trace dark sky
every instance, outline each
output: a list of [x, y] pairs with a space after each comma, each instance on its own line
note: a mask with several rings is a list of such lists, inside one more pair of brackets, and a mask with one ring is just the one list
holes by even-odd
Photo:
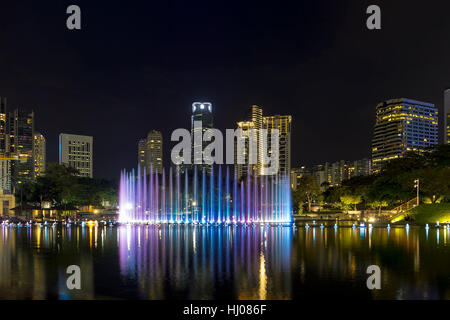
[[[174, 1], [170, 0], [146, 1], [22, 1], [2, 0], [0, 4], [0, 95], [8, 98], [9, 109], [19, 107], [35, 110], [36, 129], [46, 135], [48, 160], [57, 162], [58, 134], [62, 132], [94, 136], [94, 176], [116, 178], [120, 169], [135, 167], [137, 160], [137, 141], [152, 129], [161, 129], [164, 135], [165, 161], [168, 165], [171, 146], [170, 135], [174, 128], [189, 128], [192, 101], [205, 100], [213, 103], [216, 128], [234, 128], [236, 120], [242, 120], [248, 107], [254, 103], [263, 107], [265, 114], [291, 114], [293, 118], [293, 166], [308, 165], [341, 159], [354, 160], [368, 156], [376, 103], [389, 98], [406, 97], [435, 103], [441, 110], [443, 89], [450, 84], [450, 1], [359, 1], [353, 0], [267, 1]], [[366, 7], [376, 3], [382, 8], [382, 31], [369, 31], [366, 27]], [[66, 7], [71, 4], [80, 5], [82, 12], [82, 31], [71, 31], [66, 28]]]

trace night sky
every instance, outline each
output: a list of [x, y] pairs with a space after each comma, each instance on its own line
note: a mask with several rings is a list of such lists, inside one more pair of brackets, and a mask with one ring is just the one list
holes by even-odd
[[[152, 129], [161, 129], [164, 136], [165, 165], [169, 165], [171, 148], [170, 135], [174, 128], [190, 128], [191, 103], [195, 101], [212, 101], [216, 128], [235, 128], [235, 121], [243, 120], [249, 106], [256, 104], [263, 108], [265, 114], [289, 114], [293, 115], [292, 166], [310, 165], [343, 159], [352, 160], [368, 157], [376, 103], [391, 98], [406, 97], [435, 103], [442, 111], [443, 91], [450, 83], [450, 1], [359, 1], [351, 0], [269, 1], [152, 1], [24, 1], [2, 0], [0, 4], [0, 96], [7, 96], [9, 110], [17, 107], [35, 110], [36, 127], [47, 139], [48, 161], [57, 161], [58, 135], [62, 132], [94, 136], [94, 177], [116, 178], [121, 168], [135, 167], [137, 162], [137, 141]], [[382, 9], [382, 31], [371, 31], [366, 28], [366, 7], [377, 3]], [[66, 7], [71, 4], [80, 5], [82, 13], [82, 31], [71, 31], [66, 28]]]

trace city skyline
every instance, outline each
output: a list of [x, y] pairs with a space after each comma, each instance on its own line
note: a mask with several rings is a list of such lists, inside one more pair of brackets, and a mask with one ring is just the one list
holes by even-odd
[[[408, 4], [408, 17], [403, 14], [403, 6], [399, 3], [384, 3], [383, 30], [370, 31], [365, 27], [366, 5], [343, 1], [338, 4], [299, 3], [295, 9], [277, 4], [260, 4], [255, 15], [248, 15], [254, 9], [246, 4], [225, 6], [210, 4], [202, 6], [178, 4], [169, 9], [163, 4], [145, 4], [123, 8], [112, 4], [107, 10], [97, 3], [83, 4], [83, 28], [79, 32], [55, 27], [64, 22], [65, 7], [48, 4], [31, 4], [26, 7], [13, 3], [1, 4], [0, 11], [10, 13], [4, 17], [5, 31], [0, 36], [0, 41], [9, 45], [0, 53], [0, 67], [4, 76], [0, 78], [0, 95], [8, 97], [10, 107], [32, 109], [39, 115], [35, 128], [47, 138], [48, 162], [58, 162], [57, 138], [62, 131], [94, 136], [96, 140], [95, 176], [117, 179], [120, 169], [136, 167], [136, 141], [153, 128], [159, 128], [167, 138], [174, 128], [189, 128], [190, 104], [194, 101], [210, 101], [214, 104], [215, 128], [233, 128], [236, 120], [244, 118], [246, 109], [252, 105], [259, 105], [270, 114], [290, 114], [295, 122], [293, 129], [292, 163], [313, 164], [341, 159], [361, 159], [370, 155], [371, 128], [375, 122], [375, 108], [377, 103], [391, 98], [402, 97], [432, 102], [440, 109], [439, 132], [443, 132], [443, 91], [450, 83], [450, 48], [445, 27], [450, 24], [445, 14], [450, 4], [444, 3], [424, 10], [420, 5]], [[418, 50], [409, 50], [406, 56], [397, 48], [408, 48], [416, 42], [433, 54], [429, 56]], [[25, 16], [23, 29], [18, 30], [13, 20], [18, 16]], [[206, 17], [209, 28], [192, 22]], [[167, 162], [170, 147], [167, 140], [163, 157]], [[32, 59], [28, 54], [29, 43], [35, 44]], [[117, 144], [122, 152], [114, 152], [111, 143]], [[152, 17], [147, 25], [138, 22], [147, 20], [148, 11]], [[44, 21], [37, 13], [46, 11], [47, 17]], [[228, 17], [232, 12], [236, 22], [230, 24]], [[131, 24], [124, 20], [125, 15], [135, 22]], [[420, 19], [420, 24], [409, 23], [412, 19]], [[35, 21], [39, 21], [40, 29], [34, 29]], [[177, 21], [166, 18], [172, 15], [178, 17]], [[5, 38], [5, 34], [15, 34], [10, 38]], [[109, 31], [105, 33], [105, 23]]]

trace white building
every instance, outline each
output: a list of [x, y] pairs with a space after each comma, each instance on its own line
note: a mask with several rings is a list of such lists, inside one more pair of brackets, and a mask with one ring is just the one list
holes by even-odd
[[93, 136], [88, 136], [69, 134], [65, 134], [63, 133], [59, 135], [59, 164], [61, 164], [75, 168], [79, 171], [79, 176], [84, 177], [93, 177]]

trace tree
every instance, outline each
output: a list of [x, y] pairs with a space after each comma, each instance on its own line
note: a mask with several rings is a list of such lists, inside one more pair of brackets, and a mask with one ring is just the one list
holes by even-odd
[[388, 203], [385, 201], [373, 201], [375, 202], [371, 202], [368, 204], [370, 208], [374, 209], [378, 209], [379, 210], [379, 214], [381, 213], [381, 209], [388, 206]]
[[308, 211], [311, 212], [311, 206], [313, 202], [318, 200], [321, 193], [320, 187], [313, 176], [305, 176], [298, 180], [297, 189], [294, 193], [293, 197], [296, 201], [306, 203], [308, 206]]
[[353, 205], [354, 205], [355, 212], [357, 210], [356, 205], [360, 203], [361, 203], [362, 199], [361, 195], [347, 194], [346, 195], [342, 195], [340, 198], [341, 202], [348, 206]]
[[19, 189], [15, 194], [19, 202], [21, 195], [26, 203], [39, 203], [42, 201], [50, 201], [54, 205], [72, 205], [76, 206], [85, 205], [91, 205], [100, 206], [103, 200], [107, 200], [112, 203], [116, 202], [117, 198], [117, 184], [103, 179], [96, 179], [80, 177], [76, 176], [77, 170], [73, 168], [64, 166], [54, 163], [49, 163], [44, 177], [38, 177], [34, 183], [28, 183], [21, 186], [22, 190], [22, 194]]

